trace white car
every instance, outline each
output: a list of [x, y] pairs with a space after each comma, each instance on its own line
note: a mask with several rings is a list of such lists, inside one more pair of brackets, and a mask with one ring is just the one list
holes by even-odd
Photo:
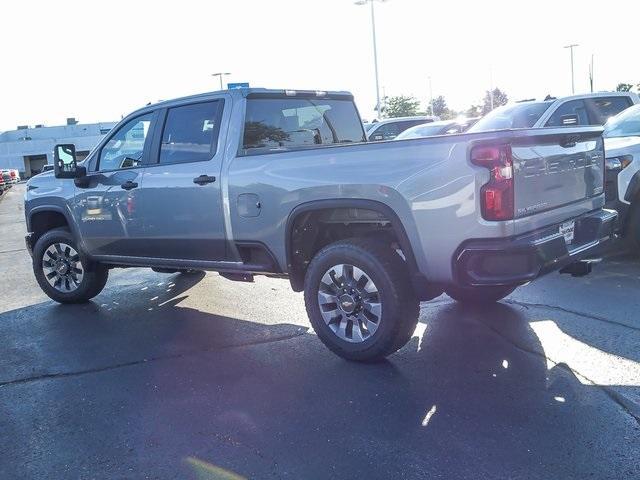
[[439, 121], [418, 125], [410, 128], [401, 133], [394, 139], [397, 140], [420, 138], [441, 135], [446, 135], [462, 133], [468, 130], [478, 119], [476, 118], [459, 118], [461, 119]]
[[524, 128], [555, 127], [585, 125], [603, 125], [610, 118], [633, 105], [640, 103], [638, 95], [632, 92], [600, 92], [559, 98], [549, 98], [542, 101], [533, 100], [510, 104], [494, 109], [467, 131], [472, 132], [479, 132], [493, 130]]
[[629, 238], [640, 251], [640, 104], [624, 111], [607, 122], [604, 133], [606, 161], [605, 182], [606, 207], [616, 209], [619, 214], [618, 228], [621, 233]]
[[367, 136], [369, 141], [379, 141], [392, 140], [398, 135], [404, 131], [414, 126], [441, 120], [436, 116], [411, 116], [409, 117], [400, 117], [383, 120], [379, 122], [367, 124], [365, 127]]

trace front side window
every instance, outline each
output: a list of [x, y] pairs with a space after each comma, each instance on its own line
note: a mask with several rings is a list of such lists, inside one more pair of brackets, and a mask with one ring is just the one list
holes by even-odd
[[150, 139], [149, 135], [153, 113], [149, 113], [133, 119], [120, 128], [109, 140], [102, 148], [97, 169], [102, 171], [115, 170], [126, 168], [138, 167], [142, 165], [142, 159], [145, 147]]
[[364, 141], [364, 133], [362, 124], [352, 101], [316, 98], [247, 98], [243, 143], [243, 154], [251, 154], [311, 148], [324, 145], [355, 143]]
[[592, 125], [604, 125], [608, 120], [632, 105], [631, 100], [627, 97], [618, 96], [616, 97], [605, 97], [589, 98], [585, 99]]
[[210, 102], [194, 104], [171, 108], [168, 111], [162, 137], [160, 152], [160, 163], [186, 163], [210, 160], [216, 153], [223, 103], [222, 99]]

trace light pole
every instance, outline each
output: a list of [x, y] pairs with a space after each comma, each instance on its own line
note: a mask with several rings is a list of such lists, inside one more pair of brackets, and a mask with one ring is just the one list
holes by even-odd
[[219, 77], [220, 83], [220, 89], [223, 90], [223, 76], [227, 76], [232, 74], [231, 73], [225, 72], [221, 72], [217, 73], [211, 74], [211, 76], [216, 77], [216, 76]]
[[375, 78], [376, 92], [376, 110], [379, 117], [380, 115], [380, 109], [381, 105], [380, 98], [379, 79], [378, 72], [377, 44], [376, 38], [375, 15], [375, 11], [374, 4], [376, 1], [380, 2], [384, 2], [387, 0], [359, 0], [355, 1], [355, 5], [366, 5], [368, 2], [370, 5], [371, 14], [372, 32], [373, 46], [374, 62]]
[[568, 48], [570, 49], [571, 69], [571, 76], [572, 94], [575, 94], [574, 75], [574, 50], [573, 52], [574, 47], [580, 46], [577, 44], [572, 44], [564, 47], [564, 48]]
[[490, 87], [489, 91], [490, 101], [490, 107], [492, 111], [494, 108], [494, 93], [493, 80], [493, 76], [492, 65], [489, 65], [489, 79]]
[[434, 116], [433, 99], [432, 85], [431, 76], [428, 76], [429, 85], [430, 103], [430, 113], [433, 117]]

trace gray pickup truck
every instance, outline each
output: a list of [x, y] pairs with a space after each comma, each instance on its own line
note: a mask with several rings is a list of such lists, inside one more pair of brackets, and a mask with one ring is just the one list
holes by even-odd
[[572, 127], [509, 130], [384, 142], [368, 143], [352, 95], [342, 92], [243, 89], [203, 94], [150, 105], [124, 118], [81, 163], [76, 162], [74, 145], [57, 145], [54, 154], [54, 169], [29, 180], [25, 200], [27, 245], [32, 253], [35, 277], [46, 294], [59, 303], [85, 302], [103, 290], [110, 269], [118, 267], [149, 267], [161, 272], [216, 271], [230, 280], [251, 281], [256, 274], [288, 278], [294, 291], [303, 291], [309, 318], [320, 339], [335, 353], [351, 360], [371, 361], [393, 353], [410, 339], [418, 320], [419, 302], [446, 293], [459, 302], [494, 302], [546, 272], [562, 269], [575, 275], [587, 273], [590, 264], [582, 258], [611, 236], [616, 214], [603, 208], [604, 153], [600, 127]]

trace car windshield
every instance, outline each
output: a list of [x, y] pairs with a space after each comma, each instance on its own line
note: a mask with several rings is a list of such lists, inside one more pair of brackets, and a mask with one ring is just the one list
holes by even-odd
[[603, 136], [608, 138], [632, 136], [640, 136], [640, 105], [635, 106], [627, 109], [609, 120], [605, 125]]
[[479, 132], [491, 130], [526, 128], [532, 128], [553, 102], [528, 102], [524, 103], [508, 105], [496, 108], [481, 119], [472, 127], [467, 132]]
[[396, 137], [396, 140], [419, 138], [423, 137], [443, 134], [447, 127], [454, 124], [454, 122], [450, 122], [442, 123], [439, 122], [435, 123], [431, 123], [423, 125], [419, 125], [411, 128], [403, 132]]

